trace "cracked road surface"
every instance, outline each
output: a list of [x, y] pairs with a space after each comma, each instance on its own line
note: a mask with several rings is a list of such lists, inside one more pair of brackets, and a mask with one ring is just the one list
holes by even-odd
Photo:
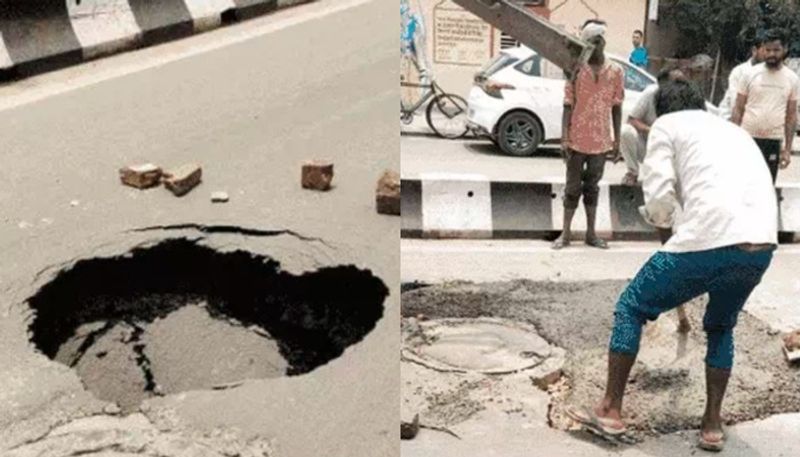
[[[0, 412], [0, 454], [14, 456], [87, 454], [130, 455], [355, 456], [394, 456], [397, 452], [399, 287], [398, 218], [375, 214], [374, 185], [385, 168], [400, 168], [395, 117], [396, 85], [396, 37], [388, 23], [397, 14], [392, 2], [362, 0], [323, 15], [338, 2], [323, 0], [264, 18], [162, 46], [113, 57], [1, 88], [25, 95], [26, 90], [39, 91], [40, 85], [71, 86], [74, 80], [153, 58], [157, 64], [93, 82], [0, 110], [4, 165], [0, 173], [0, 251]], [[368, 269], [390, 288], [383, 316], [362, 341], [347, 348], [342, 356], [304, 375], [245, 381], [219, 390], [197, 390], [147, 399], [136, 414], [125, 415], [115, 406], [88, 393], [75, 371], [37, 352], [26, 331], [32, 317], [25, 301], [64, 268], [83, 258], [120, 256], [134, 248], [156, 244], [166, 238], [186, 238], [222, 251], [244, 250], [279, 260], [283, 270], [296, 275], [339, 264]], [[154, 162], [168, 169], [190, 161], [202, 164], [204, 183], [180, 199], [161, 188], [141, 191], [120, 185], [116, 169], [135, 162]], [[334, 189], [325, 194], [300, 189], [300, 163], [317, 157], [335, 162]], [[225, 41], [231, 36], [238, 37], [222, 48], [166, 60], [174, 49]], [[231, 196], [228, 204], [211, 204], [209, 194], [222, 189]], [[260, 237], [239, 227], [274, 235]]]

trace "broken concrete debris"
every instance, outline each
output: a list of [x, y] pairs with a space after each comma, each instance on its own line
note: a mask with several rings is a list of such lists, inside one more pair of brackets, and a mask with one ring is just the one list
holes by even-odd
[[151, 163], [132, 165], [120, 169], [119, 174], [122, 183], [139, 189], [145, 189], [159, 185], [163, 173], [161, 168]]
[[784, 346], [783, 346], [785, 355], [789, 362], [796, 362], [800, 361], [800, 330], [795, 330], [784, 337], [783, 340]]
[[552, 371], [548, 371], [538, 376], [534, 375], [529, 377], [534, 386], [538, 388], [543, 391], [548, 391], [549, 387], [557, 382], [562, 378], [563, 374], [563, 370], [561, 368], [557, 368]]
[[200, 166], [196, 164], [185, 164], [164, 174], [164, 186], [176, 196], [182, 196], [186, 194], [195, 187], [200, 184], [202, 177], [202, 170]]
[[334, 171], [332, 162], [321, 160], [306, 161], [302, 166], [301, 183], [303, 188], [321, 191], [326, 191], [330, 189]]
[[211, 202], [214, 203], [224, 203], [229, 201], [229, 196], [227, 192], [221, 191], [216, 191], [218, 192], [213, 192], [211, 195]]
[[376, 209], [379, 214], [396, 215], [401, 215], [400, 205], [401, 201], [401, 195], [400, 191], [401, 185], [399, 173], [390, 170], [386, 170], [377, 183], [376, 196]]
[[412, 422], [401, 422], [401, 439], [406, 440], [414, 439], [417, 435], [419, 431], [420, 427], [419, 422], [419, 414], [415, 414]]
[[[178, 197], [186, 194], [200, 183], [202, 178], [202, 170], [200, 166], [195, 164], [186, 164], [176, 168], [169, 172], [164, 172], [161, 167], [151, 163], [132, 165], [119, 169], [120, 178], [123, 184], [140, 189], [145, 189], [157, 186], [163, 182], [166, 188]], [[71, 202], [71, 206], [77, 206], [77, 200]]]

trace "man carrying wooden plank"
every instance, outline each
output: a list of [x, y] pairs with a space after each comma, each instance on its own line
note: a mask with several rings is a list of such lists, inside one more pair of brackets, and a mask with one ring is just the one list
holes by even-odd
[[562, 249], [571, 243], [571, 223], [582, 195], [587, 218], [586, 245], [607, 250], [607, 243], [598, 237], [595, 231], [596, 216], [599, 194], [599, 184], [604, 172], [606, 157], [610, 155], [617, 157], [619, 153], [620, 134], [622, 113], [621, 108], [624, 96], [624, 71], [620, 66], [607, 59], [604, 54], [606, 25], [603, 21], [589, 20], [584, 24], [581, 34], [582, 40], [594, 45], [594, 51], [586, 64], [580, 65], [575, 73], [565, 84], [562, 143], [562, 150], [566, 159], [566, 182], [564, 200], [563, 230], [561, 235], [552, 245], [552, 249]]

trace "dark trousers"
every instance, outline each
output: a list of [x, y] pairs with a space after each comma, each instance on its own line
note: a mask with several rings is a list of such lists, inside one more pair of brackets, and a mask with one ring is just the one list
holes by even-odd
[[581, 195], [583, 196], [583, 202], [586, 207], [595, 207], [598, 205], [599, 191], [599, 183], [603, 176], [606, 158], [606, 154], [586, 154], [572, 150], [568, 152], [567, 159], [566, 182], [564, 200], [564, 208], [573, 210], [577, 209]]
[[761, 150], [772, 177], [773, 184], [775, 184], [779, 166], [781, 144], [781, 140], [753, 138]]

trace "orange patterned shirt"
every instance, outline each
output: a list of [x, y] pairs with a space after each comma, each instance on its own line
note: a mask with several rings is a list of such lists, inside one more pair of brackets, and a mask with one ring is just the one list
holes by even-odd
[[596, 78], [593, 70], [589, 64], [584, 64], [579, 70], [574, 82], [567, 81], [565, 85], [565, 95], [564, 104], [572, 107], [571, 121], [568, 134], [569, 138], [568, 147], [576, 151], [586, 154], [601, 154], [612, 150], [614, 141], [611, 114], [612, 107], [621, 105], [624, 98], [624, 73], [621, 67], [607, 59], [605, 63], [598, 73]]

